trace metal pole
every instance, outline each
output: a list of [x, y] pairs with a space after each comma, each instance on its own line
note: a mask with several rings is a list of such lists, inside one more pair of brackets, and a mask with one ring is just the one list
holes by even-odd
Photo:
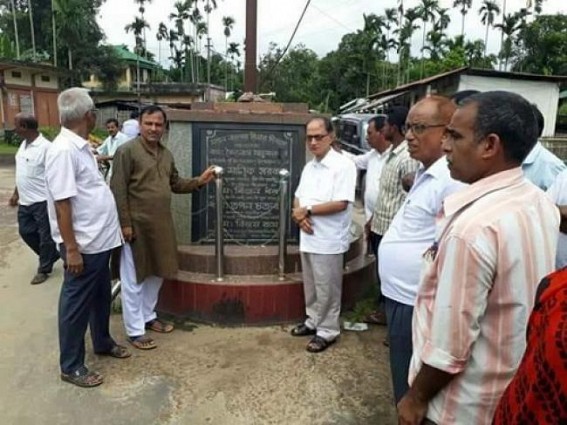
[[278, 248], [279, 260], [278, 266], [279, 272], [279, 280], [285, 280], [285, 265], [287, 242], [287, 228], [288, 208], [288, 204], [287, 200], [288, 196], [288, 191], [289, 171], [285, 169], [281, 169], [279, 172], [280, 180], [280, 201], [279, 205], [280, 209], [279, 224], [279, 250]]
[[215, 183], [216, 185], [216, 238], [215, 251], [217, 270], [217, 281], [223, 281], [224, 271], [224, 252], [223, 229], [223, 205], [222, 201], [223, 181], [223, 168], [217, 165], [214, 170], [216, 177]]

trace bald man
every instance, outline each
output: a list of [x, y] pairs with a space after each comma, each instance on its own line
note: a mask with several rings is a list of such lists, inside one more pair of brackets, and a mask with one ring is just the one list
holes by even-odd
[[412, 352], [412, 317], [420, 276], [423, 254], [435, 241], [436, 219], [447, 196], [461, 188], [463, 184], [452, 179], [442, 149], [442, 142], [446, 128], [456, 108], [449, 98], [438, 96], [429, 96], [416, 103], [410, 110], [405, 123], [407, 144], [410, 157], [419, 162], [419, 167], [415, 175], [415, 180], [408, 194], [383, 237], [378, 251], [381, 286], [385, 301], [385, 307], [390, 345], [390, 364], [396, 404], [408, 389], [408, 373]]

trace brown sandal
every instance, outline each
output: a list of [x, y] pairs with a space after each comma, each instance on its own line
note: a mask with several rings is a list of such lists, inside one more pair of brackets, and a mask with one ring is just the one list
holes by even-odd
[[142, 350], [149, 350], [157, 348], [157, 346], [155, 342], [152, 338], [144, 336], [140, 336], [136, 337], [130, 337], [128, 338], [128, 342], [136, 348]]
[[145, 329], [147, 329], [160, 333], [169, 333], [173, 331], [175, 327], [171, 324], [163, 321], [159, 319], [153, 319], [145, 324]]
[[90, 371], [85, 367], [84, 367], [70, 374], [61, 373], [61, 381], [68, 382], [80, 387], [85, 388], [92, 388], [101, 385], [104, 381], [102, 376], [96, 372]]

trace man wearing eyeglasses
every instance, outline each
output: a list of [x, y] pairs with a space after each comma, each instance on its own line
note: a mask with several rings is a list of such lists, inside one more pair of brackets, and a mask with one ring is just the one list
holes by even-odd
[[[408, 111], [406, 107], [393, 107], [387, 114], [387, 119], [381, 131], [385, 138], [392, 144], [388, 153], [380, 177], [380, 191], [371, 220], [371, 231], [376, 253], [383, 236], [386, 232], [394, 216], [401, 206], [407, 195], [408, 188], [405, 183], [405, 178], [417, 170], [419, 163], [410, 157], [404, 135], [404, 127]], [[377, 307], [377, 311], [368, 316], [365, 321], [372, 323], [384, 325], [386, 321], [382, 296], [380, 291], [380, 300]], [[380, 262], [379, 256], [376, 262]]]
[[412, 186], [401, 207], [397, 212], [382, 239], [378, 252], [381, 287], [385, 302], [388, 329], [390, 364], [395, 400], [396, 404], [408, 390], [408, 373], [412, 352], [412, 317], [419, 281], [423, 255], [434, 242], [435, 238], [436, 220], [446, 196], [460, 189], [464, 185], [452, 179], [442, 149], [442, 144], [445, 128], [448, 124], [456, 107], [449, 98], [438, 96], [430, 96], [416, 103], [411, 109], [407, 117], [405, 135], [410, 156], [420, 163]]
[[306, 126], [307, 149], [315, 156], [304, 168], [295, 195], [292, 217], [300, 229], [300, 246], [307, 320], [290, 331], [292, 336], [313, 336], [306, 348], [309, 352], [316, 353], [324, 351], [335, 342], [340, 332], [339, 318], [341, 306], [343, 255], [349, 248], [350, 240], [349, 230], [351, 223], [356, 181], [356, 167], [351, 160], [331, 148], [334, 138], [332, 123], [326, 118], [314, 118]]
[[443, 424], [491, 424], [497, 403], [516, 370], [526, 347], [525, 335], [529, 312], [533, 309], [537, 283], [553, 269], [559, 226], [559, 212], [543, 192], [525, 179], [521, 169], [522, 162], [537, 141], [537, 126], [530, 102], [516, 94], [502, 91], [475, 94], [469, 97], [458, 107], [446, 129], [443, 145], [451, 177], [469, 185], [445, 198], [434, 243], [424, 257], [424, 266], [416, 297], [412, 326], [413, 353], [409, 374], [410, 388], [398, 404], [399, 424], [404, 425], [428, 423]]

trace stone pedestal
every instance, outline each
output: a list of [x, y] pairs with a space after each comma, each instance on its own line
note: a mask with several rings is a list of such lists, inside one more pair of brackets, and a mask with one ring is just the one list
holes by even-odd
[[[196, 104], [192, 111], [169, 111], [170, 129], [167, 143], [175, 158], [181, 176], [196, 176], [210, 165], [218, 165], [224, 168], [223, 180], [225, 259], [225, 275], [222, 281], [216, 281], [216, 264], [214, 252], [215, 208], [215, 185], [211, 184], [192, 195], [173, 196], [172, 208], [179, 246], [180, 270], [176, 280], [163, 282], [158, 308], [163, 312], [200, 321], [227, 324], [263, 324], [288, 322], [301, 320], [305, 313], [301, 267], [297, 245], [299, 231], [290, 219], [286, 231], [289, 245], [287, 251], [285, 280], [278, 279], [278, 262], [279, 170], [283, 168], [290, 172], [287, 204], [290, 212], [295, 191], [305, 162], [305, 124], [314, 116], [308, 113], [306, 105], [290, 104], [227, 103], [223, 104]], [[360, 226], [345, 257], [343, 300], [344, 307], [350, 307], [375, 280], [374, 259], [366, 256]]]

